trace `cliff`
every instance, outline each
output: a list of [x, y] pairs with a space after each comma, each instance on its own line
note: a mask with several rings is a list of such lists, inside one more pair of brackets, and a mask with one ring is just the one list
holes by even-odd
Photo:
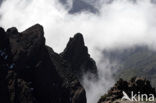
[[[90, 57], [87, 50], [87, 47], [85, 47], [82, 35], [78, 34], [75, 35], [72, 41], [70, 40], [66, 48], [62, 54], [58, 54], [53, 51], [54, 50], [45, 44], [44, 31], [42, 26], [38, 24], [33, 26], [22, 32], [18, 32], [18, 31], [15, 27], [11, 28], [6, 31], [2, 28], [0, 28], [0, 92], [0, 101], [3, 103], [86, 103], [86, 94], [84, 89], [79, 80], [80, 80], [82, 73], [88, 71], [97, 71], [95, 62]], [[76, 73], [80, 73], [77, 76]], [[91, 70], [88, 69], [91, 67]]]

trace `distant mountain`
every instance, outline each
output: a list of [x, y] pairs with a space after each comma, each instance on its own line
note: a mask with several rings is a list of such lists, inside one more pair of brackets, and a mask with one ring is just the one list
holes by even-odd
[[1, 4], [3, 0], [0, 0], [0, 6]]
[[[71, 14], [78, 13], [83, 11], [87, 11], [93, 13], [97, 13], [98, 11], [98, 9], [97, 9], [92, 5], [91, 4], [86, 2], [82, 0], [73, 0], [72, 8], [69, 10], [70, 15]], [[61, 4], [63, 4], [65, 7], [67, 4], [67, 0], [59, 0]], [[0, 6], [1, 4], [3, 0], [0, 0]]]
[[[97, 10], [93, 5], [91, 5], [88, 3], [82, 0], [73, 0], [72, 8], [69, 10], [69, 13], [74, 14], [74, 13], [78, 13], [83, 11], [87, 11], [93, 13], [97, 13], [98, 12], [98, 8]], [[60, 0], [60, 2], [64, 5], [66, 5], [67, 1], [68, 0]]]
[[83, 1], [79, 0], [74, 0], [73, 3], [71, 10], [68, 12], [72, 14], [75, 13], [83, 11], [88, 11], [93, 13], [97, 13], [98, 11], [95, 7]]
[[107, 58], [111, 61], [109, 62], [118, 61], [118, 66], [113, 68], [118, 70], [117, 71], [115, 75], [114, 73], [115, 80], [116, 79], [122, 78], [127, 80], [135, 76], [138, 76], [145, 77], [152, 81], [152, 86], [153, 84], [156, 88], [156, 51], [152, 50], [145, 46], [135, 46], [137, 47], [122, 49], [105, 50], [104, 52], [105, 58]]

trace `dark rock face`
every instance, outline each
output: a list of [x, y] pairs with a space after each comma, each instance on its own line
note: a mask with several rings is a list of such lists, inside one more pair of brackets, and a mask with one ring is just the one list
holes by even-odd
[[80, 77], [84, 74], [82, 73], [90, 72], [94, 74], [98, 73], [97, 72], [97, 69], [95, 61], [91, 58], [90, 59], [90, 55], [88, 53], [88, 48], [85, 46], [82, 34], [79, 33], [77, 34], [72, 38], [71, 37], [67, 45], [67, 46], [63, 52], [62, 51], [61, 56], [71, 64], [71, 69], [73, 70], [71, 70], [73, 73], [74, 74], [79, 78], [82, 78]]
[[68, 94], [70, 98], [70, 102], [73, 103], [86, 103], [87, 99], [86, 101], [86, 94], [84, 89], [81, 85], [79, 81], [75, 75], [72, 75], [74, 74], [70, 71], [71, 69], [70, 65], [66, 60], [62, 59], [62, 57], [58, 54], [53, 51], [50, 47], [46, 47], [48, 48], [48, 50], [50, 57], [51, 60], [54, 64], [59, 75], [63, 81], [62, 86], [63, 84], [63, 87], [67, 89], [70, 92], [68, 93], [69, 94], [65, 93], [67, 96]]
[[7, 78], [8, 84], [8, 90], [9, 96], [8, 101], [10, 102], [4, 102], [7, 103], [37, 103], [37, 102], [34, 96], [33, 97], [32, 88], [30, 88], [29, 83], [23, 80], [24, 79], [17, 78], [17, 74], [13, 71], [9, 70], [11, 71], [8, 71], [8, 74], [6, 78]]
[[[86, 103], [86, 94], [84, 89], [80, 83], [77, 77], [81, 75], [83, 70], [86, 71], [96, 72], [96, 66], [94, 61], [90, 57], [87, 50], [87, 47], [84, 46], [83, 38], [81, 34], [77, 34], [73, 39], [71, 39], [63, 53], [60, 55], [56, 53], [49, 47], [45, 45], [45, 41], [43, 29], [41, 25], [38, 24], [31, 27], [23, 32], [19, 33], [17, 29], [13, 27], [9, 29], [5, 32], [3, 28], [0, 28], [0, 102], [5, 103]], [[75, 72], [70, 71], [75, 69]], [[81, 74], [76, 75], [76, 72]]]
[[8, 87], [7, 89], [8, 84], [6, 78], [6, 77], [8, 70], [7, 71], [8, 67], [8, 63], [9, 65], [11, 61], [10, 55], [12, 54], [10, 52], [9, 39], [8, 39], [6, 34], [3, 28], [0, 28], [0, 101], [4, 103], [9, 103], [9, 98]]
[[147, 94], [149, 97], [149, 94], [154, 94], [152, 95], [156, 96], [156, 93], [155, 88], [152, 87], [149, 80], [147, 80], [144, 78], [139, 77], [135, 77], [133, 78], [129, 81], [125, 81], [122, 79], [121, 79], [118, 81], [116, 83], [108, 92], [108, 93], [101, 97], [99, 101], [97, 102], [100, 103], [111, 103], [116, 100], [119, 99], [121, 99], [123, 97], [123, 93], [122, 93], [123, 91], [127, 93], [127, 96], [128, 94], [130, 98], [131, 96], [131, 95], [132, 90], [134, 94], [138, 94], [138, 92], [141, 94]]

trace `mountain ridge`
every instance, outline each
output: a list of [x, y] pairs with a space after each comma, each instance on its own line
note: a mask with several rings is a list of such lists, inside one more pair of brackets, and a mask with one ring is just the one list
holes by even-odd
[[[44, 29], [40, 24], [37, 24], [24, 31], [19, 33], [17, 29], [13, 27], [9, 29], [5, 32], [3, 28], [0, 28], [0, 51], [1, 49], [0, 62], [0, 90], [4, 92], [0, 92], [0, 101], [4, 103], [87, 103], [85, 90], [80, 82], [80, 77], [76, 76], [72, 70], [70, 66], [74, 64], [64, 59], [61, 55], [54, 52], [53, 49], [46, 45], [45, 46]], [[85, 48], [83, 39], [80, 41], [78, 40], [79, 45], [79, 41], [81, 45], [82, 54]], [[90, 58], [88, 52], [89, 51], [85, 51], [86, 57], [85, 57], [88, 61]], [[75, 63], [80, 58], [84, 57], [80, 56], [75, 59]], [[77, 33], [74, 37], [74, 41], [77, 41]], [[77, 68], [77, 72], [82, 73], [81, 69]], [[79, 65], [87, 65], [81, 62], [80, 62]], [[71, 59], [74, 55], [70, 55]], [[92, 66], [96, 67], [96, 63]], [[77, 51], [73, 51], [76, 53]], [[96, 69], [98, 68], [93, 68]]]

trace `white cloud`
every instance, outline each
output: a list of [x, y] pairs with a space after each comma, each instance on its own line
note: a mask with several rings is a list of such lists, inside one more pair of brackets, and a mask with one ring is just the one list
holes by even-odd
[[116, 72], [117, 71], [112, 71], [112, 68], [115, 67], [116, 67], [117, 63], [118, 62], [110, 63], [109, 60], [103, 60], [99, 62], [98, 63], [98, 72], [99, 78], [98, 80], [94, 78], [90, 78], [92, 77], [91, 75], [93, 74], [88, 74], [90, 73], [84, 75], [82, 83], [87, 92], [87, 103], [97, 103], [97, 102], [100, 98], [102, 96], [112, 87], [114, 83], [114, 79], [112, 78], [112, 74]]

